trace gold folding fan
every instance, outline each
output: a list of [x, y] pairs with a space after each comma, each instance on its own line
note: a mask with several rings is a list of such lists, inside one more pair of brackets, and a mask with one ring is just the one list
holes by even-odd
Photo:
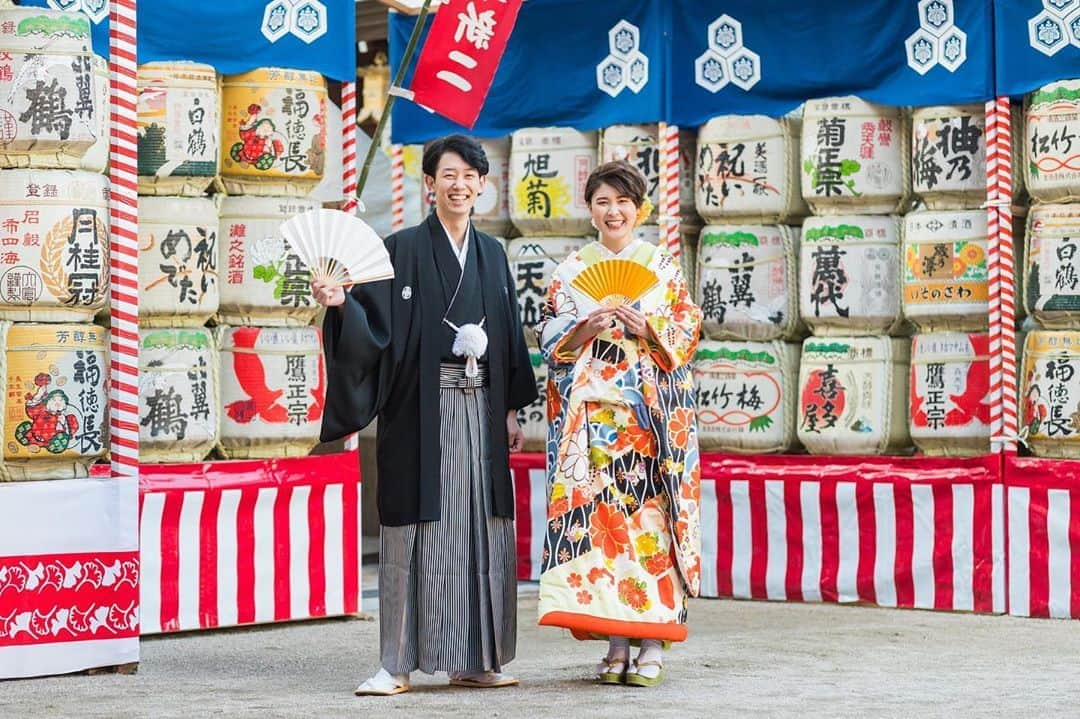
[[654, 272], [639, 263], [627, 260], [613, 259], [595, 263], [577, 275], [571, 283], [574, 288], [583, 293], [604, 307], [613, 308], [635, 302], [657, 283], [658, 279]]

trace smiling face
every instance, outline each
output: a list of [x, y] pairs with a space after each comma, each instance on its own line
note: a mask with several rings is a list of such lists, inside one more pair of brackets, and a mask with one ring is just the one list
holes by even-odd
[[601, 183], [592, 195], [590, 206], [593, 223], [600, 232], [602, 241], [606, 244], [620, 246], [628, 242], [633, 231], [638, 208], [630, 196], [620, 193], [608, 183]]
[[436, 211], [440, 218], [448, 220], [465, 218], [469, 216], [478, 197], [485, 187], [486, 179], [475, 167], [471, 167], [458, 153], [447, 151], [440, 156], [434, 176], [425, 175], [425, 185], [428, 192], [434, 194]]

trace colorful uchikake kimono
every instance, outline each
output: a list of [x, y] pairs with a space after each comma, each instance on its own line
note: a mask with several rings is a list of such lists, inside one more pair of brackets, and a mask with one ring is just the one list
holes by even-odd
[[[539, 599], [539, 624], [569, 628], [577, 639], [622, 637], [684, 641], [687, 597], [697, 595], [700, 583], [700, 472], [693, 379], [690, 365], [698, 340], [702, 312], [691, 301], [677, 260], [664, 250], [636, 239], [616, 255], [596, 241], [566, 259], [554, 272], [538, 333], [542, 351], [549, 364], [547, 469], [548, 517]], [[570, 283], [577, 274], [598, 261], [615, 258], [633, 260], [651, 269], [660, 281], [635, 303], [659, 338], [659, 344], [628, 336], [620, 322], [573, 352], [562, 346], [591, 309]]]

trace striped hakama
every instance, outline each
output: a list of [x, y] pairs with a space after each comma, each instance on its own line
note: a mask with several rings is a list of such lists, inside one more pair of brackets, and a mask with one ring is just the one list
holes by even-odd
[[445, 365], [441, 368], [440, 410], [441, 478], [440, 490], [441, 521], [381, 528], [379, 586], [381, 665], [392, 674], [406, 674], [418, 668], [424, 672], [497, 671], [514, 658], [516, 641], [516, 561], [513, 519], [493, 517], [489, 451], [489, 409], [484, 366], [477, 378], [465, 378], [463, 366]]

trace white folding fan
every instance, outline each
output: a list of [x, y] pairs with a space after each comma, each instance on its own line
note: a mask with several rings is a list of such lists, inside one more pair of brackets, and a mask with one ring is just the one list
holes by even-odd
[[343, 211], [319, 208], [297, 215], [286, 221], [280, 227], [281, 234], [304, 264], [308, 266], [313, 280], [320, 280], [332, 285], [342, 286], [372, 282], [394, 278], [394, 271], [382, 238], [364, 221]]

